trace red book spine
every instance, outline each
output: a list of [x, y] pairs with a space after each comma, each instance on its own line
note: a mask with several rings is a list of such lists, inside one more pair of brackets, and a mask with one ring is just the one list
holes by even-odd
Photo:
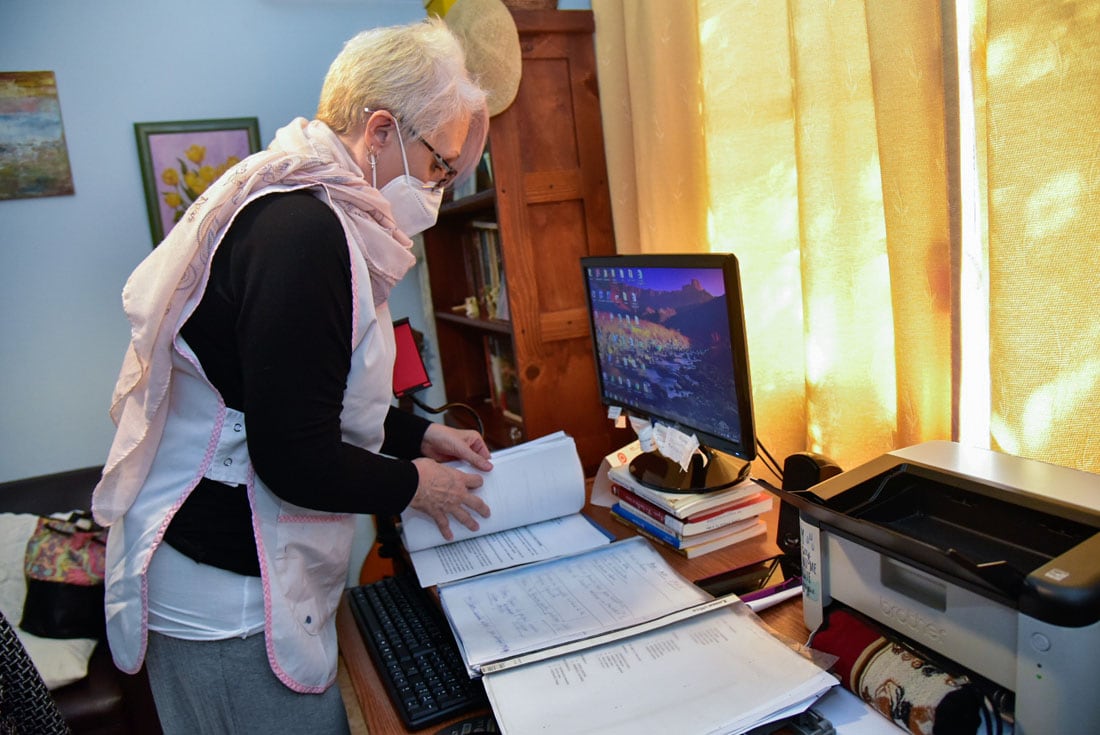
[[620, 485], [612, 483], [611, 488], [613, 493], [622, 501], [641, 511], [645, 514], [661, 524], [665, 524], [667, 520], [668, 514], [664, 510], [644, 499], [636, 495]]

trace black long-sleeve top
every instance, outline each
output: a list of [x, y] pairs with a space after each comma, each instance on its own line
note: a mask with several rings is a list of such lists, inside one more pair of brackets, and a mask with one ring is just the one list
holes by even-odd
[[[214, 256], [209, 282], [199, 306], [180, 332], [228, 406], [245, 413], [249, 454], [254, 468], [274, 494], [292, 503], [318, 511], [396, 514], [408, 505], [418, 485], [418, 472], [410, 460], [420, 455], [420, 444], [429, 421], [391, 407], [385, 422], [385, 441], [379, 455], [349, 444], [341, 439], [340, 412], [351, 361], [352, 306], [350, 257], [344, 233], [334, 211], [306, 191], [267, 195], [251, 203], [240, 212]], [[259, 569], [246, 490], [203, 478], [171, 522], [165, 540], [194, 560], [255, 577]], [[392, 381], [391, 375], [378, 375], [377, 380]]]

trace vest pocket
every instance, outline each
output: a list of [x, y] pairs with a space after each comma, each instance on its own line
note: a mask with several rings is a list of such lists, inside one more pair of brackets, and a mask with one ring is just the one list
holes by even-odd
[[352, 515], [327, 513], [315, 516], [311, 515], [280, 516], [277, 524], [276, 541], [272, 556], [275, 581], [273, 587], [281, 595], [297, 624], [310, 635], [319, 635], [334, 614], [346, 583], [347, 571], [355, 525]]

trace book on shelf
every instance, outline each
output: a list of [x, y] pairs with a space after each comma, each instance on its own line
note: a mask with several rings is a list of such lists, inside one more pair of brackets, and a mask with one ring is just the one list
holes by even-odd
[[490, 153], [487, 145], [474, 171], [464, 179], [455, 183], [449, 190], [451, 201], [458, 202], [479, 192], [492, 189], [494, 184], [493, 179]]
[[656, 490], [642, 484], [631, 475], [627, 463], [607, 469], [607, 477], [610, 482], [621, 486], [656, 505], [680, 519], [687, 519], [696, 514], [719, 507], [731, 502], [747, 499], [764, 489], [752, 479], [746, 479], [727, 488], [705, 493], [673, 493]]
[[478, 308], [475, 318], [492, 319], [500, 319], [502, 314], [508, 314], [509, 310], [506, 305], [502, 307], [500, 300], [502, 292], [506, 296], [505, 277], [503, 267], [503, 255], [499, 239], [499, 228], [496, 222], [485, 220], [471, 220], [462, 234], [461, 242], [466, 289], [466, 294], [476, 300]]
[[505, 322], [510, 320], [510, 306], [508, 298], [507, 280], [502, 278], [497, 299], [497, 311], [494, 317]]
[[746, 497], [732, 500], [728, 503], [681, 518], [635, 493], [623, 486], [612, 482], [611, 491], [624, 506], [630, 506], [672, 533], [681, 536], [689, 536], [717, 529], [732, 523], [769, 512], [773, 506], [773, 497], [767, 492], [762, 490]]
[[499, 227], [496, 222], [484, 220], [471, 220], [470, 225], [472, 231], [477, 260], [476, 293], [483, 318], [498, 318], [499, 309], [499, 298], [504, 282], [503, 258], [499, 240]]
[[480, 191], [493, 188], [495, 184], [490, 151], [488, 141], [476, 168], [476, 172], [474, 176], [476, 191]]
[[483, 476], [483, 485], [475, 491], [490, 507], [490, 518], [474, 515], [480, 526], [479, 531], [471, 531], [452, 518], [450, 524], [455, 540], [448, 542], [441, 534], [433, 519], [424, 512], [410, 508], [402, 512], [400, 524], [401, 536], [421, 585], [427, 587], [481, 573], [555, 557], [610, 543], [611, 537], [581, 514], [585, 501], [585, 479], [573, 438], [562, 431], [506, 449], [495, 451], [491, 458], [493, 470], [483, 472], [463, 463], [448, 463], [460, 470]]
[[517, 421], [522, 421], [522, 409], [519, 391], [519, 381], [513, 345], [510, 338], [505, 335], [489, 334], [484, 336], [486, 366], [487, 366], [491, 404], [506, 415], [513, 417]]
[[694, 558], [764, 534], [767, 530], [766, 522], [756, 516], [736, 522], [722, 528], [687, 537], [678, 536], [651, 520], [642, 512], [621, 503], [616, 503], [610, 510], [612, 517], [636, 531], [649, 538], [671, 548], [687, 558]]
[[461, 243], [467, 299], [465, 303], [470, 303], [471, 298], [478, 306], [478, 311], [474, 315], [467, 307], [467, 315], [476, 318], [485, 316], [481, 303], [480, 295], [484, 289], [484, 276], [482, 268], [480, 239], [476, 232], [472, 230], [462, 232]]

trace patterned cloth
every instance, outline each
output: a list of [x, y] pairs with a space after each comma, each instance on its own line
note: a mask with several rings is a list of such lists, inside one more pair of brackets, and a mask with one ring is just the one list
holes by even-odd
[[50, 695], [42, 679], [19, 639], [5, 617], [0, 612], [0, 735], [51, 735], [66, 734], [71, 732]]
[[28, 579], [85, 586], [103, 585], [105, 571], [106, 529], [98, 528], [83, 528], [76, 523], [54, 518], [40, 518], [34, 532], [28, 542], [24, 570]]
[[930, 655], [880, 629], [872, 622], [849, 610], [837, 609], [831, 611], [824, 624], [811, 638], [811, 647], [838, 656], [834, 669], [842, 685], [901, 727], [916, 735], [973, 735], [978, 732], [996, 735], [1010, 731], [1011, 713], [1011, 693], [987, 682], [980, 682], [936, 660]]

